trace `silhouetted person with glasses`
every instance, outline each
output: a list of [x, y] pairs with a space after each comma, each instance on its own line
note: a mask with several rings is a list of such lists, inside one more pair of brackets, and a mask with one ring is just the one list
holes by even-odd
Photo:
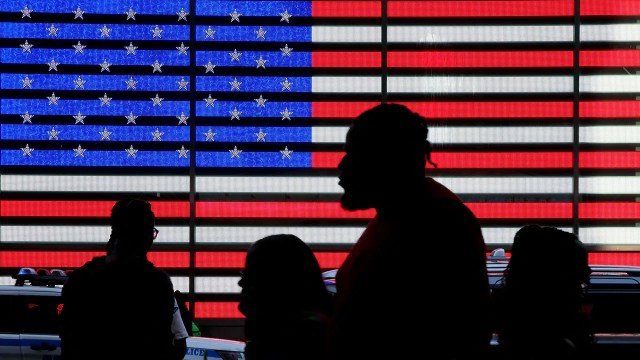
[[486, 249], [480, 226], [475, 216], [454, 193], [433, 179], [425, 176], [425, 168], [430, 159], [431, 146], [427, 140], [428, 128], [424, 117], [399, 104], [379, 104], [356, 117], [346, 135], [345, 154], [339, 165], [339, 184], [345, 189], [340, 202], [343, 208], [350, 211], [374, 208], [376, 213], [338, 271], [336, 277], [337, 292], [328, 346], [333, 360], [350, 359], [481, 359], [488, 350], [491, 335], [488, 322], [489, 290], [486, 263]]
[[496, 327], [500, 349], [508, 360], [581, 359], [588, 358], [594, 341], [584, 296], [590, 277], [590, 270], [587, 251], [576, 235], [556, 228], [531, 224], [520, 228], [514, 238], [510, 257], [503, 279], [492, 295], [495, 307]]
[[173, 344], [172, 322], [175, 302], [173, 286], [169, 276], [148, 261], [147, 254], [158, 232], [155, 227], [155, 216], [148, 202], [136, 199], [123, 199], [113, 206], [111, 216], [111, 237], [107, 246], [109, 255], [96, 257], [71, 273], [62, 289], [63, 310], [61, 314], [62, 326], [60, 334], [63, 360], [90, 359], [150, 359], [175, 360]]
[[265, 237], [252, 244], [247, 253], [245, 264], [239, 284], [242, 289], [239, 309], [245, 316], [245, 356], [247, 360], [320, 360], [324, 359], [327, 320], [330, 303], [330, 296], [324, 284], [320, 267], [312, 250], [299, 238], [291, 234], [278, 234]]

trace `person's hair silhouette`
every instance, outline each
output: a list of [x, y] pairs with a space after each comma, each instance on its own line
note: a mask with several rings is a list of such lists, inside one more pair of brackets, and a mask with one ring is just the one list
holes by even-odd
[[336, 294], [328, 341], [330, 359], [382, 359], [397, 358], [399, 354], [394, 347], [379, 344], [411, 344], [402, 348], [401, 356], [406, 358], [475, 359], [483, 357], [488, 350], [491, 335], [488, 321], [489, 289], [486, 265], [486, 249], [479, 223], [474, 215], [453, 192], [425, 174], [427, 163], [431, 163], [431, 145], [427, 139], [428, 131], [426, 118], [399, 104], [380, 104], [355, 117], [346, 135], [345, 154], [339, 165], [339, 185], [345, 189], [341, 199], [341, 206], [348, 211], [374, 208], [376, 213], [338, 271], [336, 277]]
[[289, 234], [277, 234], [265, 237], [252, 244], [246, 255], [246, 261], [239, 284], [241, 288], [241, 298], [238, 309], [245, 315], [245, 355], [247, 360], [292, 360], [296, 359], [319, 360], [323, 359], [327, 317], [329, 309], [330, 299], [323, 280], [320, 266], [312, 250], [297, 236]]

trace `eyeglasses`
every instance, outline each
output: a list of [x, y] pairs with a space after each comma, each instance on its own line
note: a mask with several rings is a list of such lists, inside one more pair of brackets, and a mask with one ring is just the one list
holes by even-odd
[[152, 231], [153, 231], [153, 239], [155, 240], [159, 232], [159, 230], [158, 229], [154, 227]]

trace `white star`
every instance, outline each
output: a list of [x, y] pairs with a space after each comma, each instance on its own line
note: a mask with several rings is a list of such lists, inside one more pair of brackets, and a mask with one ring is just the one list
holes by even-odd
[[268, 100], [263, 98], [262, 94], [261, 93], [258, 99], [253, 99], [257, 102], [256, 107], [266, 107], [265, 104]]
[[34, 10], [29, 9], [28, 6], [24, 5], [26, 6], [21, 10], [20, 11], [22, 14], [22, 18], [28, 17], [26, 18], [31, 18], [31, 12]]
[[254, 60], [257, 64], [256, 68], [260, 68], [261, 67], [265, 69], [266, 69], [265, 65], [268, 60], [262, 58], [262, 56], [260, 56], [259, 59], [255, 60]]
[[152, 34], [153, 34], [153, 38], [161, 38], [161, 33], [165, 30], [160, 29], [158, 25], [156, 25], [154, 29], [151, 30]]
[[258, 30], [255, 31], [256, 35], [256, 40], [262, 38], [264, 41], [265, 39], [265, 35], [267, 31], [266, 30], [265, 31], [261, 25]]
[[111, 29], [106, 26], [106, 24], [100, 29], [99, 29], [101, 34], [101, 38], [104, 37], [105, 37], [109, 38], [110, 36]]
[[243, 14], [237, 12], [237, 11], [238, 10], [234, 9], [233, 13], [228, 14], [231, 16], [231, 22], [235, 21], [240, 22], [240, 21], [239, 17]]
[[288, 13], [289, 12], [285, 9], [286, 10], [282, 13], [280, 13], [281, 17], [280, 22], [284, 22], [289, 23], [289, 19], [290, 19], [292, 15]]
[[77, 156], [84, 157], [84, 151], [85, 153], [86, 149], [82, 149], [81, 145], [80, 144], [78, 147], [79, 148], [73, 149], [74, 153], [74, 157], [79, 157]]
[[158, 92], [155, 97], [150, 99], [153, 101], [153, 105], [151, 106], [155, 107], [157, 104], [157, 106], [161, 106], [162, 105], [161, 103], [164, 98], [160, 98]]
[[74, 80], [75, 88], [76, 89], [81, 88], [79, 89], [84, 89], [84, 85], [86, 82], [86, 80], [83, 80], [79, 75], [78, 78]]
[[240, 85], [243, 84], [236, 79], [238, 78], [233, 78], [235, 79], [231, 82], [228, 83], [231, 85], [231, 91], [236, 90], [240, 91]]
[[130, 75], [130, 79], [129, 79], [124, 82], [128, 85], [127, 86], [126, 90], [133, 89], [135, 90], [137, 85], [138, 81], [134, 80]]
[[234, 146], [234, 149], [229, 151], [231, 154], [231, 158], [239, 158], [240, 153], [242, 153], [242, 150], [238, 150], [236, 146]]
[[205, 39], [209, 38], [214, 39], [214, 37], [216, 30], [213, 30], [211, 26], [209, 26], [205, 31], [204, 29], [205, 35]]
[[291, 56], [291, 52], [293, 51], [293, 48], [289, 48], [287, 44], [286, 43], [284, 48], [280, 48], [281, 52], [282, 52], [282, 56]]
[[79, 18], [83, 20], [83, 14], [86, 12], [80, 9], [79, 5], [76, 10], [72, 12], [74, 15], [74, 20]]
[[124, 117], [127, 119], [127, 124], [131, 124], [130, 123], [136, 124], [135, 120], [139, 117], [133, 114], [133, 112], [129, 112], [131, 113], [127, 116]]
[[75, 48], [75, 53], [84, 53], [84, 49], [86, 48], [86, 45], [82, 45], [80, 41], [78, 41], [77, 45], [73, 45], [74, 50]]
[[56, 28], [54, 24], [50, 24], [52, 25], [48, 28], [47, 27], [48, 32], [48, 36], [52, 36], [56, 37], [59, 35], [57, 34], [60, 29], [61, 28]]
[[205, 74], [209, 72], [214, 73], [214, 67], [215, 69], [216, 65], [212, 64], [210, 60], [209, 60], [207, 64], [203, 65], [205, 68]]
[[181, 147], [181, 149], [175, 151], [179, 153], [179, 158], [183, 158], [181, 157], [187, 158], [187, 155], [189, 151], [187, 148], [186, 150], [183, 144]]
[[107, 62], [107, 61], [108, 60], [104, 59], [103, 63], [99, 64], [101, 67], [101, 68], [100, 72], [102, 73], [104, 71], [110, 72], [110, 71], [109, 67], [113, 64]]
[[51, 130], [47, 132], [49, 136], [49, 140], [58, 140], [58, 136], [60, 133], [60, 131], [58, 131], [54, 128], [53, 126]]
[[101, 134], [101, 139], [99, 140], [106, 140], [110, 141], [110, 135], [113, 134], [106, 129], [108, 128], [104, 128], [102, 132], [99, 132], [100, 136]]
[[158, 62], [157, 58], [154, 63], [150, 65], [154, 68], [153, 69], [152, 73], [155, 73], [157, 71], [161, 73], [162, 73], [161, 68], [164, 65]]
[[136, 20], [135, 17], [136, 13], [131, 7], [127, 12], [123, 13], [128, 16], [127, 17], [126, 20], [133, 19], [131, 20]]
[[136, 158], [136, 155], [138, 151], [138, 149], [134, 149], [132, 145], [130, 145], [130, 148], [125, 150], [127, 153], [127, 157], [131, 157]]
[[182, 11], [175, 13], [179, 16], [178, 21], [182, 20], [187, 21], [187, 15], [189, 15], [189, 14], [187, 11], [186, 13], [183, 7], [181, 10]]
[[185, 80], [183, 76], [180, 81], [177, 81], [177, 83], [179, 86], [178, 90], [188, 90], [187, 85], [190, 83], [186, 81]]
[[106, 93], [104, 93], [103, 97], [98, 98], [101, 102], [101, 104], [99, 105], [104, 106], [102, 105], [110, 106], [110, 100], [111, 102], [112, 98], [108, 97]]
[[61, 97], [56, 97], [54, 92], [51, 93], [53, 94], [49, 97], [46, 98], [49, 100], [48, 106], [49, 105], [58, 105], [58, 101], [60, 98]]
[[127, 51], [127, 55], [134, 55], [136, 54], [136, 50], [138, 47], [133, 45], [131, 41], [129, 45], [124, 47]]
[[291, 87], [293, 83], [291, 82], [290, 82], [286, 77], [284, 81], [280, 83], [282, 86], [281, 91], [287, 90], [291, 91]]
[[210, 107], [208, 106], [214, 107], [214, 102], [218, 99], [212, 98], [211, 94], [209, 94], [208, 97], [203, 99], [206, 103], [206, 106], [204, 107]]
[[79, 111], [77, 115], [73, 116], [75, 120], [75, 124], [80, 124], [78, 123], [84, 124], [84, 118], [85, 120], [86, 116], [82, 115], [80, 111]]
[[184, 42], [181, 42], [181, 45], [178, 47], [175, 48], [179, 51], [178, 55], [185, 54], [183, 55], [187, 55], [187, 51], [189, 48], [189, 47], [184, 45]]
[[32, 88], [32, 86], [33, 80], [28, 77], [30, 76], [26, 75], [24, 79], [21, 79], [23, 89], [24, 88]]
[[22, 152], [23, 150], [23, 156], [27, 156], [32, 157], [32, 151], [36, 150], [32, 148], [31, 149], [27, 143], [25, 147], [26, 148], [21, 148]]
[[288, 158], [291, 159], [291, 154], [293, 151], [288, 149], [287, 145], [286, 147], [285, 145], [285, 149], [280, 151], [282, 155], [282, 159]]
[[265, 136], [266, 138], [267, 133], [264, 133], [261, 128], [258, 133], [254, 133], [255, 136], [257, 137], [256, 142], [265, 142], [266, 140]]
[[229, 54], [231, 57], [231, 61], [236, 61], [240, 62], [240, 56], [243, 54], [239, 52], [238, 53], [237, 49], [234, 49], [233, 53], [229, 53]]
[[282, 119], [280, 120], [291, 120], [291, 116], [293, 113], [294, 112], [290, 112], [286, 106], [284, 110], [285, 111], [280, 112], [281, 116], [282, 114]]
[[49, 66], [48, 72], [49, 71], [53, 70], [58, 71], [57, 66], [61, 63], [57, 63], [53, 58], [47, 65]]
[[20, 115], [23, 119], [23, 124], [26, 123], [32, 123], [32, 121], [31, 121], [34, 116], [34, 115], [29, 114], [28, 110], [25, 114]]
[[164, 135], [164, 132], [159, 131], [159, 130], [157, 127], [155, 131], [151, 133], [153, 137], [153, 141], [162, 141], [162, 135]]
[[24, 44], [20, 44], [20, 46], [23, 50], [23, 54], [24, 53], [26, 52], [31, 53], [31, 47], [32, 49], [33, 45], [29, 44], [27, 40], [26, 39]]
[[211, 131], [213, 130], [209, 129], [206, 133], [202, 133], [205, 135], [205, 143], [206, 141], [210, 141], [214, 142], [214, 136], [217, 134]]
[[187, 121], [189, 118], [189, 116], [186, 116], [183, 111], [180, 116], [176, 116], [176, 117], [179, 121], [178, 125], [183, 124], [187, 125]]
[[238, 119], [236, 120], [240, 120], [240, 115], [242, 112], [237, 110], [237, 107], [234, 107], [233, 111], [229, 111], [229, 112], [231, 116], [231, 120]]

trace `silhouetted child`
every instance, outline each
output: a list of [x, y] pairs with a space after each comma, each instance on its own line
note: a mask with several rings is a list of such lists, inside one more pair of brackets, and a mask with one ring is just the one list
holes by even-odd
[[279, 234], [265, 237], [255, 242], [247, 252], [246, 261], [239, 284], [242, 288], [239, 309], [245, 316], [245, 356], [247, 360], [323, 360], [327, 317], [330, 299], [322, 278], [321, 269], [311, 249], [298, 237], [288, 234]]
[[582, 359], [587, 355], [593, 339], [587, 315], [583, 310], [583, 298], [585, 286], [589, 283], [590, 271], [587, 252], [582, 243], [574, 234], [551, 227], [543, 227], [536, 225], [528, 225], [523, 227], [516, 233], [511, 251], [511, 256], [500, 287], [493, 292], [499, 346], [508, 359]]

